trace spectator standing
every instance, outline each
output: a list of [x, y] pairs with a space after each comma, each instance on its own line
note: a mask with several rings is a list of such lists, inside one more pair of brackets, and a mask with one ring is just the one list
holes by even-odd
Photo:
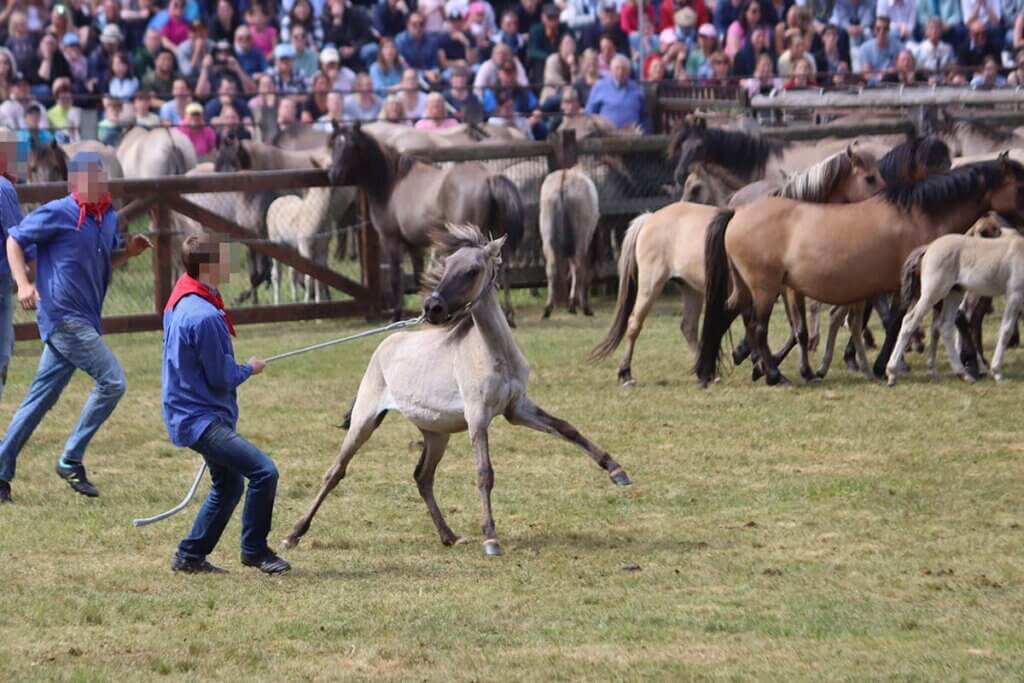
[[309, 82], [315, 73], [319, 70], [319, 64], [318, 53], [309, 48], [308, 41], [308, 37], [305, 29], [302, 25], [292, 26], [290, 34], [290, 41], [295, 53], [293, 69]]
[[[268, 64], [263, 52], [253, 46], [251, 30], [248, 25], [241, 25], [235, 30], [233, 45], [234, 56], [243, 70], [249, 75], [254, 77], [268, 70]], [[227, 44], [226, 40], [216, 42], [217, 45]]]
[[931, 74], [942, 74], [954, 60], [953, 48], [948, 44], [942, 41], [943, 23], [939, 17], [933, 16], [926, 21], [925, 28], [925, 40], [917, 45], [915, 58], [918, 64], [923, 70]]
[[[875, 0], [837, 0], [831, 17], [830, 22], [846, 32], [851, 48], [857, 48], [870, 37], [875, 17]], [[921, 5], [930, 4], [933, 0], [924, 0]], [[960, 0], [947, 0], [955, 3]]]
[[892, 70], [901, 46], [892, 40], [890, 22], [888, 16], [878, 15], [875, 21], [873, 38], [861, 45], [858, 51], [860, 67], [863, 75], [870, 82], [877, 83], [884, 74]]
[[[191, 102], [192, 92], [185, 78], [177, 78], [172, 85], [172, 97], [162, 104], [159, 110], [160, 121], [164, 125], [177, 126], [185, 120], [187, 105]], [[143, 86], [143, 90], [149, 90]]]
[[195, 101], [186, 106], [186, 117], [177, 128], [192, 142], [197, 157], [202, 157], [210, 153], [215, 148], [216, 138], [214, 130], [205, 123], [203, 106]]
[[122, 102], [130, 101], [139, 87], [139, 82], [132, 72], [129, 58], [126, 53], [120, 52], [113, 57], [113, 73], [108, 86], [107, 94]]
[[397, 87], [401, 80], [402, 70], [397, 47], [392, 39], [388, 37], [381, 37], [377, 57], [374, 62], [370, 65], [369, 72], [374, 88], [379, 95], [383, 96]]
[[367, 73], [362, 73], [357, 76], [355, 86], [355, 92], [345, 97], [343, 103], [344, 119], [348, 121], [358, 121], [369, 122], [377, 119], [384, 103], [374, 92], [373, 82]]
[[[365, 69], [362, 52], [365, 47], [372, 44], [373, 38], [371, 22], [361, 7], [349, 5], [348, 0], [330, 0], [323, 19], [323, 32], [325, 44], [330, 43], [338, 50], [342, 65], [357, 72]], [[371, 49], [373, 57], [376, 53], [376, 49]]]
[[598, 82], [591, 91], [586, 104], [586, 112], [590, 114], [599, 114], [612, 121], [616, 128], [624, 128], [641, 124], [644, 119], [644, 99], [642, 90], [635, 81], [630, 80], [630, 62], [626, 57], [619, 55], [614, 58], [611, 68], [611, 75]]

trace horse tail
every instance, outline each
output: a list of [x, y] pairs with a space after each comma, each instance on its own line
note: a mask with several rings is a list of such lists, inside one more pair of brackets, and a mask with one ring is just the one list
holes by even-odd
[[618, 267], [619, 282], [617, 299], [611, 325], [605, 339], [592, 349], [589, 357], [592, 362], [602, 361], [616, 349], [624, 337], [628, 326], [628, 321], [635, 306], [637, 294], [637, 269], [636, 246], [639, 235], [651, 213], [646, 212], [636, 217], [630, 224], [622, 244]]
[[503, 229], [508, 241], [509, 253], [514, 253], [524, 235], [525, 229], [524, 209], [521, 196], [517, 187], [504, 175], [497, 174], [489, 177], [488, 181], [491, 197], [491, 216]]
[[916, 248], [911, 252], [904, 262], [901, 271], [901, 305], [907, 309], [920, 297], [921, 273], [921, 265], [923, 257], [927, 249], [927, 245]]
[[567, 173], [562, 171], [560, 182], [559, 191], [557, 196], [553, 213], [554, 225], [552, 226], [559, 254], [566, 258], [572, 258], [575, 252], [575, 234], [571, 211], [566, 202], [565, 195], [565, 189]]
[[705, 309], [700, 338], [698, 355], [694, 370], [701, 384], [705, 385], [713, 379], [717, 373], [720, 362], [721, 341], [728, 330], [733, 318], [729, 311], [731, 265], [726, 251], [725, 240], [727, 226], [735, 214], [733, 209], [719, 211], [708, 226], [705, 245]]

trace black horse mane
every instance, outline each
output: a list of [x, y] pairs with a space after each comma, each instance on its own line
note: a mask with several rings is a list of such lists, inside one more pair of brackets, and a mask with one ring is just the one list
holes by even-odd
[[358, 172], [368, 193], [377, 197], [389, 197], [397, 183], [401, 181], [420, 160], [417, 156], [401, 153], [392, 147], [381, 142], [366, 132], [357, 124], [347, 131], [339, 131], [332, 134], [328, 146], [333, 147], [336, 135], [347, 134], [347, 144], [354, 145], [359, 152], [360, 166]]
[[753, 168], [763, 168], [770, 158], [780, 154], [785, 146], [783, 141], [741, 131], [712, 128], [708, 128], [701, 124], [685, 123], [674, 135], [668, 147], [668, 156], [673, 157], [682, 153], [684, 144], [690, 140], [697, 139], [703, 142], [704, 156], [701, 161], [719, 165], [732, 171], [749, 175]]
[[[218, 131], [216, 141], [217, 155], [214, 162], [214, 172], [229, 172], [237, 170], [248, 170], [252, 168], [252, 160], [246, 145], [232, 133], [225, 135]], [[238, 167], [233, 166], [237, 160]]]
[[913, 182], [917, 171], [924, 170], [926, 175], [948, 171], [951, 165], [951, 157], [949, 148], [941, 139], [934, 135], [918, 137], [895, 146], [879, 160], [879, 171], [886, 185], [890, 187]]
[[969, 164], [909, 185], [900, 185], [886, 189], [883, 195], [888, 202], [901, 209], [908, 211], [917, 207], [930, 216], [936, 216], [945, 212], [960, 203], [972, 199], [977, 200], [989, 191], [1003, 183], [1006, 173], [1005, 169], [1009, 167], [1018, 178], [1024, 178], [1024, 166], [1014, 160], [996, 160]]

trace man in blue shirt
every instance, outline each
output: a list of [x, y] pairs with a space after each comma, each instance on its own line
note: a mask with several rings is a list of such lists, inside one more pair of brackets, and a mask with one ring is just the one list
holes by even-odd
[[[12, 419], [0, 447], [0, 502], [10, 502], [10, 481], [14, 478], [16, 461], [21, 450], [46, 413], [54, 405], [77, 368], [87, 372], [96, 383], [57, 463], [56, 472], [78, 493], [91, 497], [99, 496], [96, 488], [88, 480], [82, 463], [88, 443], [112, 412], [127, 388], [124, 373], [113, 354], [102, 340], [100, 323], [101, 309], [114, 267], [152, 246], [144, 235], [133, 235], [124, 249], [119, 250], [118, 215], [111, 207], [106, 175], [99, 155], [82, 151], [69, 162], [69, 196], [46, 203], [8, 231], [6, 246], [11, 273], [17, 285], [19, 302], [25, 310], [37, 309], [37, 324], [44, 347], [35, 379]], [[27, 276], [25, 251], [34, 248], [38, 275], [34, 286]]]
[[440, 77], [438, 58], [439, 38], [438, 34], [428, 33], [425, 29], [425, 21], [423, 15], [417, 12], [412, 12], [407, 22], [407, 30], [399, 34], [396, 38], [396, 45], [400, 55], [407, 67], [415, 69], [426, 80], [431, 83], [439, 83]]
[[895, 60], [902, 48], [900, 44], [892, 39], [890, 32], [891, 23], [888, 17], [883, 15], [878, 15], [875, 20], [874, 29], [874, 37], [861, 45], [858, 51], [860, 69], [869, 83], [878, 83], [884, 75], [894, 70]]
[[[0, 232], [5, 242], [7, 237], [7, 232], [21, 222], [22, 215], [17, 195], [13, 183], [17, 179], [18, 148], [19, 142], [15, 133], [5, 130], [0, 132]], [[6, 383], [7, 370], [14, 343], [13, 318], [13, 304], [10, 269], [5, 253], [0, 253], [0, 398]]]
[[177, 282], [165, 309], [162, 406], [166, 429], [174, 446], [191, 448], [205, 458], [213, 484], [188, 536], [180, 542], [171, 570], [186, 573], [225, 573], [207, 561], [241, 497], [245, 479], [250, 480], [242, 519], [241, 562], [272, 575], [290, 570], [290, 565], [271, 551], [266, 540], [270, 530], [279, 472], [270, 458], [235, 431], [238, 417], [236, 388], [253, 375], [262, 373], [266, 363], [253, 356], [246, 365], [235, 362], [231, 339], [235, 332], [216, 287], [230, 280], [230, 256], [227, 245], [208, 235], [191, 235], [182, 244], [182, 262], [185, 272]]
[[587, 114], [599, 114], [610, 120], [618, 129], [640, 124], [644, 117], [644, 99], [643, 92], [639, 85], [630, 79], [630, 63], [628, 58], [623, 55], [616, 55], [611, 62], [611, 75], [597, 82], [592, 89], [587, 101], [586, 110]]

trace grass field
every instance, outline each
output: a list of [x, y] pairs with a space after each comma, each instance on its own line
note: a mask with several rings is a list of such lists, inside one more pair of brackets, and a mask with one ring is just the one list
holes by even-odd
[[[564, 316], [540, 325], [538, 304], [521, 308], [516, 336], [532, 365], [532, 395], [611, 451], [634, 477], [634, 486], [621, 490], [572, 446], [497, 421], [491, 433], [498, 532], [508, 555], [498, 560], [482, 556], [474, 465], [465, 435], [456, 436], [438, 473], [437, 496], [453, 528], [472, 542], [452, 548], [441, 547], [412, 480], [418, 431], [391, 415], [356, 459], [300, 547], [286, 554], [295, 569], [287, 576], [268, 579], [239, 565], [237, 515], [212, 560], [232, 570], [227, 577], [186, 578], [170, 573], [168, 561], [197, 508], [154, 527], [133, 530], [130, 519], [163, 510], [181, 499], [198, 459], [169, 445], [159, 417], [159, 334], [110, 337], [129, 375], [129, 394], [91, 447], [87, 463], [104, 496], [91, 501], [73, 495], [51, 469], [90, 385], [78, 376], [20, 457], [14, 505], [0, 509], [0, 546], [5, 587], [0, 605], [0, 679], [94, 681], [209, 680], [248, 681], [349, 680], [491, 681], [496, 680], [1019, 680], [1024, 678], [1024, 528], [1021, 412], [1022, 351], [1010, 352], [1006, 383], [965, 386], [948, 376], [931, 383], [919, 373], [891, 390], [839, 369], [821, 385], [771, 389], [750, 383], [746, 367], [705, 392], [695, 387], [670, 300], [649, 321], [632, 368], [640, 384], [627, 390], [615, 384], [615, 361], [595, 368], [584, 363], [585, 351], [602, 336], [611, 310], [606, 300], [593, 320]], [[376, 341], [369, 340], [282, 362], [241, 388], [242, 432], [273, 455], [282, 474], [272, 540], [276, 543], [307, 506], [343, 435], [338, 425]], [[365, 326], [360, 322], [244, 327], [235, 347], [240, 357], [277, 353]], [[0, 416], [5, 425], [33, 372], [38, 348], [20, 344]], [[784, 369], [797, 379], [792, 359]]]

